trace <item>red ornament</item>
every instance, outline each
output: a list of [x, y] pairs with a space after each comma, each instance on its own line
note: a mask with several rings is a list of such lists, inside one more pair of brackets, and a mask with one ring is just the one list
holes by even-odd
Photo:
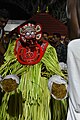
[[35, 44], [31, 46], [27, 46], [23, 47], [21, 43], [20, 45], [20, 41], [21, 40], [17, 39], [16, 44], [14, 51], [15, 54], [18, 60], [21, 64], [28, 65], [33, 65], [38, 63], [38, 61], [39, 63], [42, 58], [45, 52], [47, 45], [48, 47], [48, 42], [44, 40], [42, 41], [40, 42], [42, 42], [41, 45], [36, 42], [35, 43]]
[[48, 42], [44, 40], [41, 40], [42, 34], [42, 26], [41, 28], [40, 24], [34, 25], [30, 23], [28, 23], [21, 27], [19, 27], [19, 29], [20, 39], [19, 37], [16, 41], [16, 45], [14, 51], [15, 56], [16, 54], [17, 59], [21, 64], [28, 65], [33, 65], [39, 63], [42, 58], [45, 52], [47, 45], [48, 47]]

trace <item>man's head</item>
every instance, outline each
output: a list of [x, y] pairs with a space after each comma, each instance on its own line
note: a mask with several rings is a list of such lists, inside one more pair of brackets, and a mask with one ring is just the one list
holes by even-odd
[[59, 33], [53, 33], [53, 41], [55, 44], [60, 42], [61, 38], [61, 34]]
[[9, 18], [9, 14], [7, 10], [5, 9], [0, 9], [0, 28], [4, 28], [7, 23]]
[[53, 37], [56, 38], [61, 39], [61, 34], [59, 33], [53, 33]]
[[47, 32], [43, 32], [42, 36], [45, 40], [49, 40], [48, 39], [49, 34]]

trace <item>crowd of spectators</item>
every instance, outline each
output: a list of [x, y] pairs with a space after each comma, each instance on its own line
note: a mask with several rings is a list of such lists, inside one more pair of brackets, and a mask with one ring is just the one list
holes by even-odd
[[51, 45], [52, 46], [56, 49], [56, 51], [59, 62], [62, 62], [66, 63], [67, 61], [67, 46], [69, 42], [69, 40], [68, 36], [62, 35], [59, 33], [53, 33], [53, 35], [49, 35], [47, 32], [43, 32], [42, 38], [48, 41]]

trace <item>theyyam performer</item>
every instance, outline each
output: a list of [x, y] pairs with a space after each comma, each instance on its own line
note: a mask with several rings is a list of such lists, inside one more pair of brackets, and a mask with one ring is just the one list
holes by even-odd
[[[42, 39], [42, 26], [39, 24], [33, 23], [33, 21], [29, 21], [25, 23], [27, 24], [21, 25], [18, 28], [19, 39], [18, 37], [16, 40], [10, 41], [7, 52], [5, 54], [5, 60], [3, 65], [1, 66], [0, 71], [0, 86], [3, 92], [4, 91], [5, 92], [1, 102], [0, 111], [0, 119], [9, 120], [49, 120], [51, 119], [50, 108], [50, 96], [51, 94], [48, 88], [48, 83], [49, 77], [50, 79], [52, 75], [56, 75], [60, 76], [65, 79], [66, 79], [65, 75], [62, 72], [58, 62], [57, 55], [55, 50], [47, 41]], [[66, 103], [67, 103], [65, 98], [65, 100], [63, 99], [62, 105], [64, 103], [63, 107], [65, 107], [65, 112], [67, 107]], [[55, 113], [57, 112], [53, 112], [54, 116], [57, 118], [58, 115], [62, 116], [60, 114], [56, 115]], [[58, 102], [58, 106], [55, 100], [55, 102], [56, 104], [59, 109], [60, 107], [59, 103]], [[63, 98], [65, 97], [66, 93], [66, 88], [64, 93]], [[58, 94], [60, 93], [58, 88]], [[64, 86], [63, 88], [65, 88], [65, 83]], [[61, 108], [60, 111], [58, 112], [61, 112]]]

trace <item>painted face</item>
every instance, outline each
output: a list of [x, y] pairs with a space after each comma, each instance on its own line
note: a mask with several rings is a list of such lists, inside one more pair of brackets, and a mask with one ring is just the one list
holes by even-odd
[[21, 38], [21, 39], [23, 42], [27, 42], [27, 40], [34, 39], [36, 36], [36, 32], [35, 27], [36, 26], [30, 24], [26, 25], [20, 28], [19, 30]]
[[[15, 46], [14, 53], [16, 56], [18, 60], [21, 64], [28, 65], [33, 65], [38, 63], [41, 59], [44, 54], [45, 51], [48, 44], [48, 42], [44, 41], [46, 40], [42, 41], [40, 39], [41, 39], [42, 35], [42, 26], [41, 28], [40, 24], [38, 24], [34, 25], [29, 23], [27, 24], [23, 25], [25, 26], [20, 26], [19, 29], [20, 38], [16, 40], [16, 44]], [[38, 41], [40, 40], [40, 42]]]
[[42, 35], [41, 29], [42, 30], [40, 25], [39, 24], [35, 25], [29, 23], [19, 28], [19, 32], [21, 40], [25, 43], [29, 40], [33, 40], [34, 39], [38, 40], [41, 39]]
[[25, 32], [25, 37], [26, 39], [30, 39], [35, 38], [36, 32], [34, 28], [32, 27], [28, 28], [27, 29]]
[[34, 28], [26, 28], [28, 29], [23, 31], [24, 35], [21, 36], [21, 38], [23, 42], [27, 42], [27, 40], [34, 39], [36, 36], [36, 32]]

